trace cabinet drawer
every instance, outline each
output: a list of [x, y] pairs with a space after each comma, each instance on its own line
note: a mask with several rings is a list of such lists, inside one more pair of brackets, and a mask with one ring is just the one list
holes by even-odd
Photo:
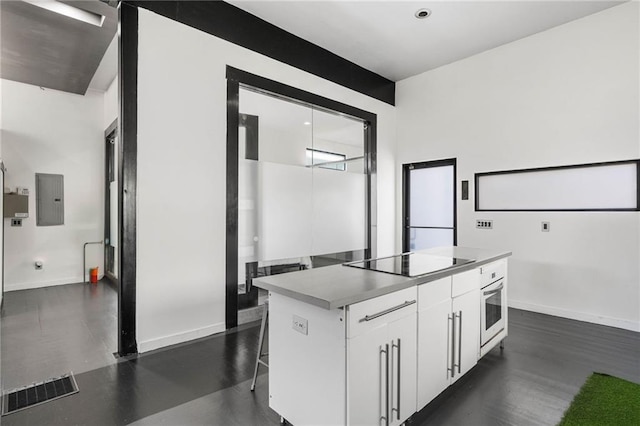
[[417, 287], [412, 287], [351, 305], [347, 307], [347, 338], [351, 338], [365, 333], [380, 326], [394, 321], [417, 311]]
[[418, 310], [421, 311], [427, 309], [432, 306], [436, 305], [442, 301], [451, 299], [451, 277], [446, 277], [435, 281], [422, 284], [418, 286]]
[[504, 278], [506, 271], [506, 260], [502, 260], [485, 265], [481, 267], [481, 288], [499, 279]]
[[453, 275], [452, 280], [452, 291], [451, 296], [454, 297], [464, 294], [472, 290], [476, 290], [480, 288], [480, 269], [474, 269], [469, 271]]

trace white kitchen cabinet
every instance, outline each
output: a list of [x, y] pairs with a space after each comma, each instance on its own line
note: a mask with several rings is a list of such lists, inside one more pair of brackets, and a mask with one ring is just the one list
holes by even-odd
[[399, 425], [416, 411], [416, 310], [417, 302], [416, 291], [414, 287], [394, 294], [376, 298], [348, 308], [350, 338], [347, 343], [347, 425]]
[[479, 325], [480, 310], [479, 301], [480, 300], [479, 289], [476, 289], [452, 299], [452, 309], [454, 333], [454, 345], [453, 362], [452, 383], [456, 381], [472, 368], [476, 364], [479, 357], [479, 336], [480, 332]]
[[416, 400], [417, 384], [416, 380], [417, 356], [417, 314], [414, 307], [413, 313], [388, 325], [389, 337], [393, 337], [390, 349], [390, 372], [391, 382], [389, 387], [390, 407], [389, 425], [399, 425], [416, 412]]
[[345, 364], [346, 352], [344, 309], [328, 310], [272, 292], [269, 295], [269, 360], [269, 406], [295, 426], [312, 425], [344, 425], [346, 421], [346, 371]]
[[382, 352], [388, 349], [388, 329], [384, 325], [359, 336], [348, 340], [347, 348], [348, 352], [348, 379], [347, 383], [348, 395], [348, 423], [352, 425], [364, 425], [385, 424], [380, 422], [380, 418], [385, 415], [386, 407], [385, 395], [389, 383], [385, 383], [386, 355]]
[[415, 399], [416, 395], [416, 315], [415, 310], [402, 318], [381, 326], [348, 341], [347, 385], [348, 391], [348, 425], [395, 425], [403, 422], [416, 411]]
[[452, 313], [450, 296], [446, 299], [424, 310], [418, 312], [418, 341], [417, 410], [421, 409], [450, 385], [450, 374], [448, 370], [451, 365], [451, 319]]
[[269, 361], [270, 387], [270, 406], [294, 425], [399, 425], [416, 412], [416, 327], [417, 291], [416, 286], [351, 305], [344, 309], [326, 310], [278, 294], [270, 293]]
[[[480, 250], [456, 248], [462, 258], [476, 258], [478, 263], [474, 269], [456, 273], [462, 268], [451, 270], [449, 275], [439, 274], [439, 279], [417, 277], [414, 285], [405, 288], [406, 280], [393, 275], [336, 266], [264, 278], [259, 283], [270, 291], [269, 358], [269, 406], [291, 423], [297, 425], [400, 425], [472, 368], [496, 340], [506, 337], [506, 327], [481, 349], [482, 290], [487, 291], [486, 283], [497, 285], [502, 294], [502, 310], [506, 311], [506, 258], [488, 262]], [[353, 289], [358, 286], [365, 295], [384, 287], [394, 286], [393, 291], [386, 290], [373, 298], [361, 296]]]
[[418, 352], [417, 409], [420, 410], [450, 385], [461, 377], [477, 363], [479, 348], [479, 271], [476, 269], [419, 286], [418, 338]]

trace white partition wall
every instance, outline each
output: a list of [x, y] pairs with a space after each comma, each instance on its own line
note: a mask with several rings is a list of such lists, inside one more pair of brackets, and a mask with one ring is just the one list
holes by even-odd
[[391, 254], [394, 250], [394, 178], [395, 110], [392, 106], [206, 33], [140, 8], [138, 15], [138, 59], [137, 198], [136, 320], [138, 348], [140, 353], [225, 330], [226, 286], [226, 207], [227, 65], [376, 114], [377, 118], [378, 176], [377, 227], [374, 231], [382, 253]]

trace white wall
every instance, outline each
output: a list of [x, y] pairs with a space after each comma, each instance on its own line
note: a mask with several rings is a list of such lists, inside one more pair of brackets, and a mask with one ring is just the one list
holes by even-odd
[[319, 94], [378, 114], [378, 180], [378, 245], [381, 255], [394, 251], [394, 160], [395, 111], [393, 107], [230, 43], [141, 9], [139, 13], [138, 142], [137, 257], [137, 325], [138, 347], [141, 352], [222, 331], [225, 319], [226, 159], [226, 87], [225, 70], [228, 65]]
[[[513, 251], [510, 266], [510, 306], [640, 331], [640, 212], [593, 212], [579, 213], [474, 212], [473, 177], [478, 172], [634, 159], [640, 158], [639, 101], [639, 15], [637, 2], [630, 2], [397, 83], [398, 130], [398, 207], [401, 199], [399, 171], [403, 163], [454, 157], [458, 158], [458, 180], [470, 180], [472, 200], [458, 202], [458, 245], [509, 249]], [[494, 230], [475, 229], [475, 219], [493, 219]], [[541, 221], [551, 221], [551, 233], [541, 233]]]
[[116, 76], [104, 94], [104, 118], [103, 125], [105, 131], [119, 115], [118, 92], [118, 80], [117, 76]]
[[[23, 227], [11, 227], [5, 218], [5, 287], [6, 291], [78, 282], [82, 281], [83, 243], [102, 240], [104, 183], [103, 96], [101, 92], [90, 91], [82, 96], [15, 82], [2, 80], [3, 159], [7, 168], [4, 184], [15, 190], [16, 185], [29, 188], [29, 218], [23, 220]], [[35, 173], [64, 174], [64, 226], [36, 227]], [[99, 266], [103, 273], [102, 247], [98, 245], [87, 248], [87, 267]], [[34, 263], [37, 259], [44, 262], [43, 270], [35, 270]]]

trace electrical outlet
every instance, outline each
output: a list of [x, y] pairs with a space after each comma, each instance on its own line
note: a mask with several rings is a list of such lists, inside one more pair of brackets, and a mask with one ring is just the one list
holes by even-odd
[[300, 317], [296, 315], [293, 315], [292, 326], [293, 329], [298, 332], [304, 335], [308, 335], [308, 320], [304, 318]]
[[476, 220], [476, 228], [485, 229], [492, 229], [493, 227], [493, 221], [491, 220]]
[[22, 219], [18, 219], [12, 218], [11, 221], [11, 226], [14, 227], [21, 227], [22, 225]]
[[541, 222], [541, 231], [544, 232], [549, 232], [550, 230], [550, 222]]

